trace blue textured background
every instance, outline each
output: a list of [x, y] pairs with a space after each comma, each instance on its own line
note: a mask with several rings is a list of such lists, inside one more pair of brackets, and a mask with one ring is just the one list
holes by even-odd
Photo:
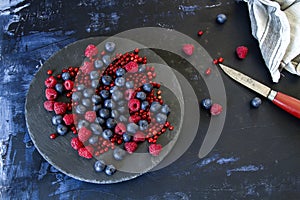
[[[34, 148], [27, 133], [24, 114], [24, 107], [27, 89], [36, 72], [51, 55], [70, 43], [87, 37], [104, 35], [108, 36], [131, 28], [153, 26], [178, 30], [198, 40], [213, 57], [223, 56], [230, 63], [240, 64], [242, 70], [255, 76], [262, 81], [294, 96], [300, 98], [299, 79], [287, 73], [279, 85], [273, 85], [260, 55], [257, 42], [252, 38], [246, 4], [223, 0], [177, 0], [173, 1], [143, 0], [100, 0], [75, 0], [71, 1], [53, 0], [1, 0], [0, 5], [0, 132], [0, 199], [147, 199], [151, 200], [162, 199], [300, 199], [300, 133], [299, 121], [276, 108], [265, 100], [260, 110], [250, 110], [248, 103], [255, 95], [227, 78], [224, 79], [226, 88], [231, 91], [228, 95], [228, 115], [222, 136], [213, 151], [204, 160], [196, 157], [203, 138], [199, 136], [181, 158], [171, 165], [159, 171], [151, 172], [131, 181], [110, 185], [96, 185], [77, 181], [62, 174], [44, 160]], [[247, 45], [250, 50], [248, 58], [243, 62], [237, 61], [234, 55], [234, 48], [239, 45]], [[222, 26], [215, 24], [215, 16], [222, 11], [228, 15], [228, 22]], [[204, 29], [205, 33], [200, 39], [196, 36], [198, 29]], [[209, 120], [209, 116], [205, 116], [204, 123]]]

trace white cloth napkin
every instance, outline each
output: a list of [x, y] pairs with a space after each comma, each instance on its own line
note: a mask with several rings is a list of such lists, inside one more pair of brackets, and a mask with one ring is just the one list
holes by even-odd
[[243, 0], [247, 2], [251, 24], [252, 32], [253, 36], [258, 40], [260, 49], [263, 57], [272, 77], [273, 81], [277, 83], [280, 78], [280, 72], [283, 68], [292, 73], [300, 76], [300, 10], [300, 0]]

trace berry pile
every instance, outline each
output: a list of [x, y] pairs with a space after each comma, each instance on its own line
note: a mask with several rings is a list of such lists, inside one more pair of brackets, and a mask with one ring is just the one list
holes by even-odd
[[201, 104], [202, 108], [206, 110], [209, 110], [211, 115], [214, 116], [221, 114], [223, 110], [223, 107], [219, 104], [211, 102], [213, 101], [209, 98], [204, 98], [203, 100], [202, 98]]
[[[117, 54], [113, 59], [111, 57], [116, 48], [115, 42], [106, 42], [104, 51], [100, 52], [96, 46], [92, 45], [88, 45], [85, 51], [86, 58], [81, 67], [70, 67], [55, 75], [50, 69], [47, 73], [49, 76], [45, 82], [46, 87], [45, 94], [47, 100], [44, 103], [44, 108], [48, 111], [54, 111], [52, 122], [57, 128], [55, 133], [50, 134], [50, 138], [53, 139], [60, 135], [64, 135], [71, 130], [75, 135], [71, 141], [71, 146], [77, 151], [79, 156], [89, 159], [93, 157], [97, 158], [109, 150], [113, 150], [113, 157], [117, 160], [122, 160], [126, 154], [131, 154], [136, 151], [141, 143], [148, 142], [148, 152], [154, 156], [158, 156], [162, 149], [162, 145], [157, 143], [159, 136], [169, 130], [173, 130], [174, 128], [167, 119], [170, 112], [169, 106], [163, 102], [161, 85], [152, 81], [156, 76], [154, 67], [147, 65], [147, 58], [139, 56], [139, 49], [123, 54]], [[94, 166], [96, 171], [107, 171], [106, 175], [110, 175], [115, 172], [115, 168], [109, 164], [109, 169], [98, 170], [100, 162]], [[63, 95], [67, 101], [57, 101]]]

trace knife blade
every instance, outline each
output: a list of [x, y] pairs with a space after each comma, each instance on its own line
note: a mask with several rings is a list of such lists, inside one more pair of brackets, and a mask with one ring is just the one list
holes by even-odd
[[297, 99], [281, 92], [276, 91], [265, 85], [242, 73], [227, 66], [223, 64], [219, 64], [220, 68], [230, 77], [248, 88], [269, 99], [270, 100], [276, 105], [285, 111], [289, 113], [298, 118], [300, 118], [300, 100]]

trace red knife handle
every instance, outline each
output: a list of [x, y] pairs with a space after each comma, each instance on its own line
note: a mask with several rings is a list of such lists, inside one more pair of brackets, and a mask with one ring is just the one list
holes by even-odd
[[272, 92], [273, 92], [273, 95], [275, 95], [274, 99], [271, 99], [274, 104], [286, 111], [294, 116], [298, 118], [300, 118], [300, 100], [297, 99], [293, 97], [287, 95], [280, 92], [278, 92], [274, 93], [275, 91], [271, 91], [270, 95], [269, 95], [270, 97]]

